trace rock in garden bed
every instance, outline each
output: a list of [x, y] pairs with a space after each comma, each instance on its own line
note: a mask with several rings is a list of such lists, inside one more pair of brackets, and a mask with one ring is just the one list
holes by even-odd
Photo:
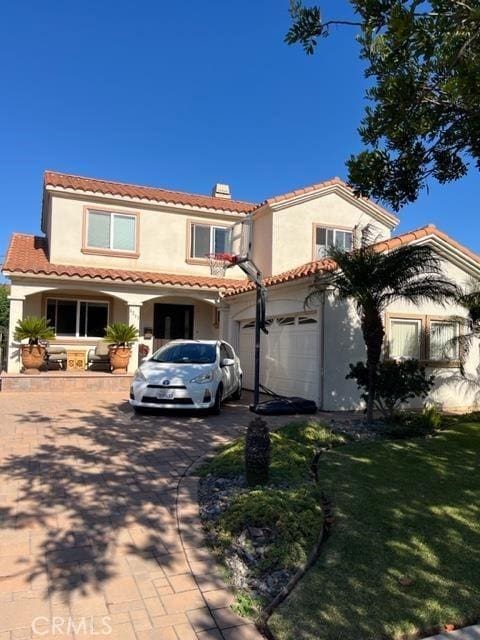
[[[244, 476], [221, 478], [208, 475], [199, 482], [200, 514], [207, 532], [207, 538], [214, 549], [219, 552], [228, 571], [232, 585], [268, 602], [280, 592], [304, 561], [315, 538], [315, 531], [320, 531], [322, 518], [321, 510], [313, 483], [306, 488], [268, 487], [252, 489], [247, 488]], [[245, 513], [245, 521], [256, 518], [272, 519], [272, 526], [244, 526], [237, 530], [238, 522], [242, 522]], [[297, 513], [288, 506], [297, 503], [296, 494], [299, 498]], [[305, 519], [305, 524], [300, 523], [303, 515]]]

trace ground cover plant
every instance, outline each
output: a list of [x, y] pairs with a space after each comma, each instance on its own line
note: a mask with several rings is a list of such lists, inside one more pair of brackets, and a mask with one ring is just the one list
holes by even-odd
[[252, 599], [271, 599], [307, 559], [321, 532], [323, 519], [321, 493], [312, 473], [312, 462], [320, 449], [344, 443], [345, 438], [314, 421], [291, 423], [271, 434], [271, 460], [268, 484], [249, 488], [244, 473], [245, 438], [240, 439], [221, 450], [215, 458], [201, 469], [200, 494], [204, 496], [202, 515], [213, 546], [229, 567], [233, 583], [238, 587], [246, 589], [237, 600], [238, 611], [253, 613]]

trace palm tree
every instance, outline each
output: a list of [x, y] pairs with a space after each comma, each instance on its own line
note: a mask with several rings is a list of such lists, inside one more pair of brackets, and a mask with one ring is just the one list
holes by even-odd
[[465, 378], [465, 364], [469, 353], [475, 338], [480, 339], [480, 282], [472, 280], [472, 281], [466, 290], [461, 292], [457, 298], [457, 302], [467, 310], [467, 318], [459, 317], [458, 319], [464, 326], [466, 330], [460, 333], [457, 337], [452, 339], [452, 343], [458, 347], [460, 358], [460, 367], [461, 373]]
[[306, 304], [323, 294], [326, 289], [335, 290], [340, 300], [353, 300], [361, 321], [361, 328], [367, 352], [368, 387], [367, 394], [367, 421], [372, 422], [376, 388], [376, 378], [385, 333], [381, 313], [392, 303], [400, 299], [416, 304], [431, 301], [443, 304], [448, 299], [458, 297], [459, 293], [457, 286], [442, 275], [440, 260], [428, 245], [407, 245], [385, 252], [380, 251], [381, 245], [368, 244], [368, 231], [360, 248], [350, 252], [334, 247], [329, 252], [329, 260], [324, 268], [317, 275], [306, 300]]

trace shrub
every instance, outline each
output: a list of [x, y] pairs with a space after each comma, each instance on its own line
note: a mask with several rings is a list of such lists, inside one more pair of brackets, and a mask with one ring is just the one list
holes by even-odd
[[230, 607], [242, 617], [255, 619], [262, 610], [266, 603], [265, 599], [260, 596], [253, 596], [246, 591], [241, 591], [236, 593], [235, 603]]
[[432, 406], [433, 407], [424, 408], [423, 412], [419, 414], [417, 420], [429, 431], [436, 431], [442, 427], [442, 415], [436, 408]]
[[281, 432], [285, 437], [305, 445], [316, 448], [328, 447], [345, 443], [345, 437], [332, 432], [330, 428], [319, 423], [316, 420], [312, 419], [307, 421], [297, 421], [289, 423], [281, 428]]
[[424, 437], [433, 433], [443, 426], [443, 417], [435, 407], [430, 407], [425, 409], [420, 413], [407, 412], [397, 414], [394, 419], [387, 428], [387, 434], [392, 437], [399, 438]]
[[112, 323], [106, 327], [105, 332], [104, 340], [110, 343], [112, 343], [118, 346], [127, 346], [131, 343], [136, 341], [138, 337], [138, 331], [133, 325], [129, 325], [126, 323], [119, 322], [117, 323]]
[[[417, 360], [409, 359], [402, 361], [384, 361], [379, 364], [377, 371], [375, 406], [388, 418], [393, 418], [401, 404], [416, 397], [425, 398], [434, 385], [434, 376], [426, 377], [425, 368], [420, 366]], [[368, 371], [366, 365], [362, 362], [358, 362], [354, 365], [350, 364], [350, 372], [345, 378], [355, 380], [359, 389], [363, 390], [362, 399], [367, 400], [368, 380]]]
[[467, 413], [460, 416], [457, 418], [461, 421], [474, 422], [480, 422], [480, 411], [474, 411]]
[[14, 339], [18, 341], [28, 339], [29, 345], [38, 345], [40, 341], [46, 341], [54, 338], [55, 334], [53, 329], [50, 325], [48, 320], [44, 317], [27, 316], [23, 319], [19, 320], [15, 328]]

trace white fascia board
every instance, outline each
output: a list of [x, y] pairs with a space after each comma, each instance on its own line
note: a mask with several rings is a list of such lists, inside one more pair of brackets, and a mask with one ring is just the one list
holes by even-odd
[[479, 277], [480, 275], [480, 261], [478, 261], [466, 254], [443, 239], [433, 234], [417, 239], [408, 244], [413, 245], [420, 245], [427, 244], [436, 250], [438, 254], [460, 268], [472, 275]]
[[60, 285], [64, 285], [73, 282], [87, 286], [92, 285], [101, 285], [125, 287], [135, 287], [135, 290], [142, 287], [149, 288], [153, 288], [161, 291], [163, 296], [165, 291], [171, 291], [177, 293], [180, 291], [197, 291], [206, 294], [210, 293], [217, 295], [226, 289], [227, 287], [216, 288], [212, 287], [203, 287], [196, 285], [166, 284], [147, 282], [140, 282], [132, 280], [120, 280], [108, 278], [94, 277], [86, 277], [63, 275], [50, 275], [42, 273], [37, 274], [3, 270], [3, 275], [18, 283], [26, 284], [30, 281], [35, 283], [42, 282], [48, 283], [51, 288], [55, 287], [54, 282]]

